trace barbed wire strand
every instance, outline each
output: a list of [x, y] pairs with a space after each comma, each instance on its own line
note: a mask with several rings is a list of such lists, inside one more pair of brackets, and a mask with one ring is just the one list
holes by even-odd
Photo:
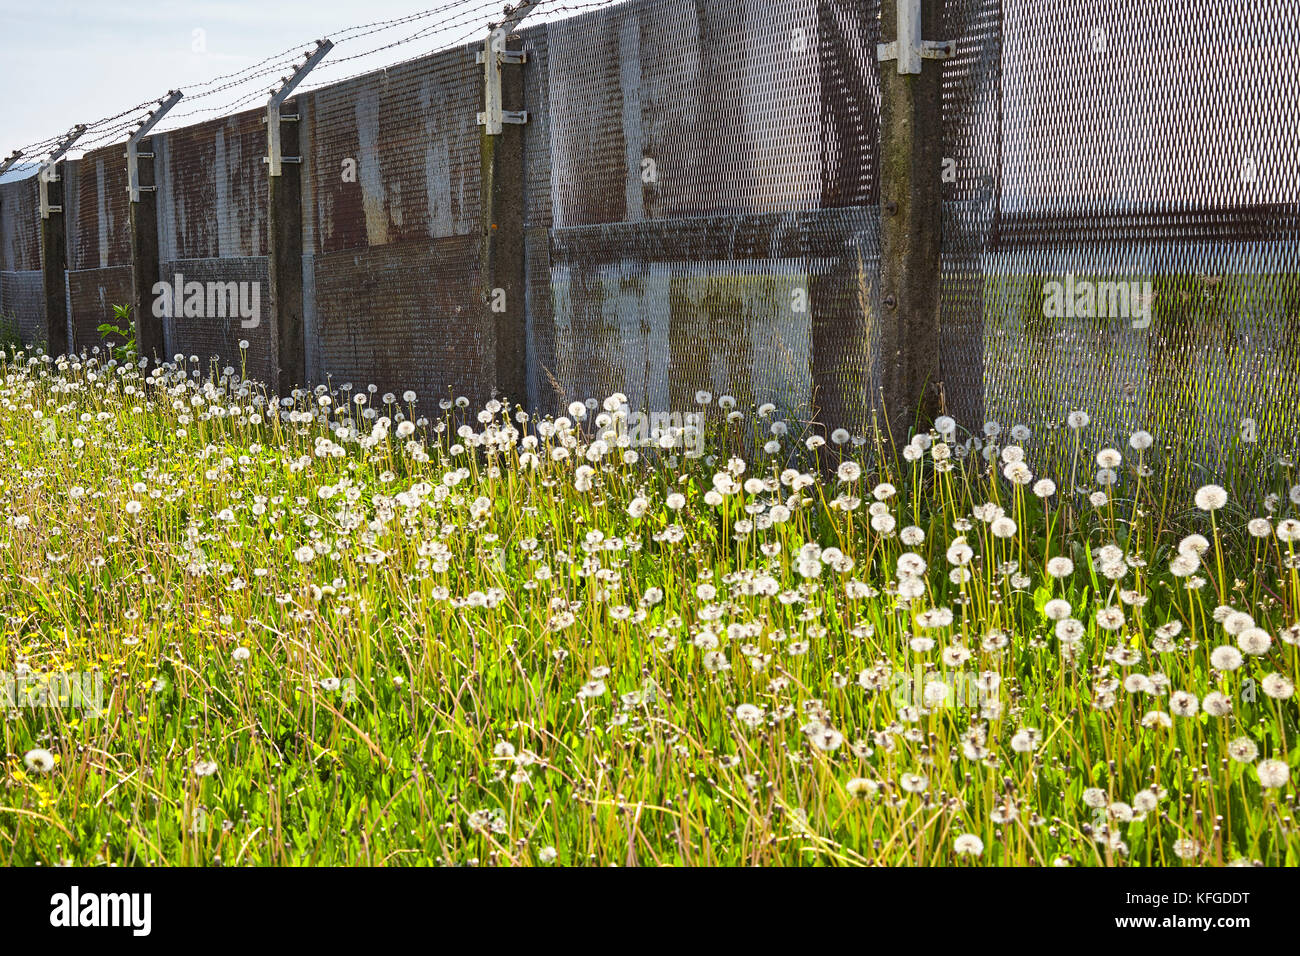
[[[497, 22], [486, 11], [501, 8], [500, 0], [457, 0], [401, 17], [350, 26], [330, 35], [335, 47], [445, 13], [451, 14], [397, 40], [362, 51], [323, 61], [301, 88], [301, 92], [313, 91], [397, 67], [468, 44]], [[288, 57], [309, 44], [297, 44], [239, 70], [204, 81], [185, 94], [185, 104], [235, 90], [297, 64], [304, 56]], [[84, 153], [112, 142], [145, 118], [136, 116], [163, 99], [146, 101], [117, 113], [89, 122], [71, 150]], [[352, 62], [472, 24], [471, 28], [453, 40], [440, 42], [435, 49], [391, 63], [376, 66], [342, 77], [317, 76]], [[166, 114], [159, 132], [174, 130], [178, 120], [214, 113], [232, 113], [271, 93], [259, 84], [257, 89], [229, 102]], [[594, 0], [566, 4], [541, 1], [529, 16], [550, 19], [561, 14], [575, 14], [613, 5], [620, 0]], [[35, 166], [68, 135], [64, 132], [20, 147], [26, 166]]]

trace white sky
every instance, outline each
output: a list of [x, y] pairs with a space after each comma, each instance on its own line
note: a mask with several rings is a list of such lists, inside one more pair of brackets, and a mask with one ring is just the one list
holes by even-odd
[[[299, 89], [307, 89], [484, 35], [488, 21], [501, 19], [504, 0], [289, 0], [39, 0], [0, 0], [0, 159], [22, 146], [64, 133], [75, 124], [109, 116], [177, 88], [192, 96], [205, 81], [246, 68], [297, 45], [290, 58], [299, 58], [321, 37], [337, 38], [347, 27], [401, 18], [442, 7], [431, 16], [339, 42]], [[271, 87], [292, 69], [287, 64], [270, 75], [249, 79], [237, 88], [191, 102], [182, 100], [157, 130], [204, 121], [235, 110], [216, 110], [184, 118], [185, 110], [230, 105], [254, 94], [239, 110], [265, 103]], [[409, 43], [346, 62], [341, 61], [423, 31], [429, 32]], [[540, 13], [530, 16], [525, 25], [553, 18]], [[540, 8], [555, 7], [573, 0], [546, 0]]]

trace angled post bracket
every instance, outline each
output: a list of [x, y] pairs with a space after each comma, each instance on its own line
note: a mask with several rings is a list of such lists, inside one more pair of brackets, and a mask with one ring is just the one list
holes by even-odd
[[877, 57], [880, 62], [896, 60], [898, 74], [920, 74], [922, 68], [921, 59], [947, 59], [955, 54], [956, 42], [927, 40], [921, 39], [921, 0], [897, 0], [897, 41], [877, 44]]
[[57, 163], [87, 128], [84, 124], [77, 124], [41, 164], [39, 175], [40, 213], [42, 219], [48, 219], [51, 213], [62, 213], [63, 209], [62, 205], [50, 205], [48, 187], [50, 182], [58, 182]]
[[184, 95], [179, 91], [171, 90], [165, 99], [160, 100], [158, 108], [150, 112], [146, 118], [128, 139], [126, 155], [128, 170], [128, 188], [130, 202], [140, 202], [141, 192], [156, 191], [156, 186], [140, 186], [139, 161], [140, 157], [153, 158], [153, 153], [142, 154], [138, 150], [139, 144], [165, 115]]
[[517, 6], [506, 8], [506, 18], [500, 25], [493, 25], [484, 43], [484, 48], [476, 53], [476, 62], [484, 66], [485, 92], [485, 109], [477, 115], [477, 124], [484, 127], [487, 135], [501, 135], [505, 124], [523, 124], [528, 122], [528, 111], [505, 111], [502, 105], [502, 68], [504, 64], [519, 65], [526, 62], [526, 53], [519, 51], [507, 51], [506, 44], [509, 36], [524, 18], [537, 8], [539, 0], [523, 0]]
[[0, 164], [0, 176], [2, 176], [10, 170], [24, 155], [21, 150], [15, 150], [12, 154], [4, 159]]
[[305, 54], [305, 62], [298, 66], [292, 76], [285, 78], [280, 90], [273, 90], [267, 109], [266, 123], [268, 128], [268, 154], [263, 161], [269, 165], [269, 175], [276, 178], [282, 174], [282, 163], [302, 163], [301, 156], [287, 157], [283, 155], [281, 131], [281, 122], [298, 120], [298, 115], [282, 115], [280, 111], [283, 104], [312, 69], [330, 52], [334, 44], [328, 39], [318, 40], [314, 51]]

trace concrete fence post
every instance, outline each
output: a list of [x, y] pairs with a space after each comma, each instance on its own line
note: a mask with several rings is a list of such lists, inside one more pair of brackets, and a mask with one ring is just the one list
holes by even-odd
[[63, 188], [62, 173], [66, 163], [58, 162], [42, 168], [39, 174], [42, 178], [41, 252], [46, 323], [46, 350], [52, 357], [64, 354], [69, 350], [67, 288], [66, 284], [67, 252], [66, 225], [63, 212]]
[[172, 90], [129, 137], [125, 155], [128, 171], [129, 220], [132, 280], [132, 307], [138, 355], [159, 361], [166, 359], [163, 319], [153, 313], [153, 289], [160, 279], [160, 260], [155, 167], [152, 139], [147, 138], [150, 131], [182, 97], [181, 92]]
[[[275, 337], [274, 344], [277, 392], [283, 396], [306, 384], [306, 353], [303, 293], [303, 218], [301, 198], [301, 165], [295, 162], [283, 164], [280, 173], [269, 176], [268, 247], [269, 309]], [[299, 122], [284, 122], [281, 128], [281, 144], [286, 156], [297, 158], [299, 154]], [[286, 107], [291, 113], [296, 111], [296, 101], [290, 101]]]
[[881, 240], [880, 313], [881, 380], [885, 413], [895, 442], [903, 442], [913, 430], [927, 427], [939, 410], [939, 348], [942, 140], [941, 61], [952, 55], [953, 43], [934, 40], [941, 28], [944, 0], [883, 0], [878, 58], [881, 66], [880, 191]]
[[[491, 132], [491, 123], [485, 123], [481, 132], [481, 176], [482, 218], [481, 263], [482, 299], [487, 324], [495, 330], [495, 371], [494, 396], [515, 403], [527, 403], [527, 357], [525, 272], [523, 123], [508, 121], [497, 125], [498, 132]], [[494, 93], [499, 96], [497, 107], [504, 116], [522, 117], [524, 88], [523, 69], [515, 64], [502, 69], [496, 64], [496, 91], [489, 89], [488, 98]], [[489, 40], [487, 55], [510, 54], [513, 58], [522, 54], [509, 49], [504, 34], [497, 50]]]
[[[139, 193], [139, 197], [129, 203], [129, 218], [132, 278], [132, 307], [138, 353], [141, 357], [160, 361], [166, 358], [163, 320], [153, 314], [153, 288], [160, 278], [160, 264], [156, 193], [151, 190]], [[138, 160], [141, 179], [154, 183], [154, 160], [150, 153], [151, 140], [141, 140], [147, 154]]]
[[40, 206], [43, 286], [46, 313], [47, 353], [53, 356], [63, 355], [69, 350], [67, 283], [67, 239], [63, 205], [64, 201], [63, 173], [67, 165], [61, 159], [86, 130], [85, 124], [76, 125], [41, 164], [38, 175]]
[[306, 343], [305, 338], [303, 260], [302, 164], [300, 126], [296, 100], [288, 100], [291, 94], [307, 75], [334, 47], [329, 39], [321, 39], [314, 50], [304, 54], [304, 60], [270, 98], [266, 115], [268, 154], [265, 158], [269, 177], [268, 220], [268, 299], [274, 339], [272, 343], [277, 391], [281, 397], [306, 384]]

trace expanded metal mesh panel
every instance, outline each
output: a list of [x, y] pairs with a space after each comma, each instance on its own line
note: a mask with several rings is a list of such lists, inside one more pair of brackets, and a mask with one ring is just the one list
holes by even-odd
[[530, 205], [529, 273], [530, 395], [545, 408], [564, 400], [624, 391], [633, 403], [654, 409], [689, 411], [696, 389], [732, 394], [744, 404], [771, 402], [804, 417], [816, 406], [838, 419], [862, 423], [874, 392], [871, 308], [878, 251], [873, 154], [878, 107], [874, 68], [876, 7], [860, 3], [789, 0], [756, 8], [699, 0], [638, 0], [546, 26], [543, 66], [527, 74], [530, 102], [545, 110], [547, 131], [529, 134], [528, 182], [551, 185], [550, 215], [535, 199]]
[[152, 136], [157, 181], [160, 254], [162, 259], [238, 258], [267, 255], [268, 176], [263, 163], [267, 148], [264, 109]]
[[[246, 368], [249, 376], [264, 382], [275, 382], [274, 328], [270, 315], [267, 257], [269, 184], [264, 159], [267, 149], [263, 110], [253, 110], [225, 119], [152, 136], [157, 183], [161, 280], [174, 288], [180, 276], [181, 297], [172, 296], [172, 316], [164, 319], [165, 358], [197, 357], [200, 369]], [[202, 284], [203, 314], [185, 316], [182, 301], [194, 295], [192, 283]], [[256, 320], [239, 316], [237, 307], [257, 301]], [[246, 351], [239, 348], [241, 340], [250, 343]]]
[[519, 46], [526, 54], [527, 60], [521, 67], [524, 71], [524, 107], [529, 115], [529, 122], [522, 127], [525, 169], [524, 182], [525, 197], [524, 216], [526, 228], [550, 228], [553, 224], [553, 215], [550, 129], [551, 121], [549, 104], [550, 88], [547, 79], [549, 68], [549, 35], [546, 27], [521, 31]]
[[[269, 318], [269, 278], [267, 257], [227, 257], [165, 261], [160, 264], [161, 281], [175, 288], [180, 282], [181, 296], [171, 296], [179, 304], [173, 307], [173, 315], [163, 319], [166, 360], [181, 356], [191, 369], [198, 368], [206, 373], [214, 364], [219, 369], [244, 369], [248, 377], [264, 382], [275, 382], [274, 328]], [[201, 315], [185, 315], [184, 303], [195, 282], [202, 285], [204, 302]], [[248, 349], [240, 349], [240, 342], [248, 342]], [[243, 310], [251, 314], [247, 319], [242, 314]], [[256, 308], [241, 309], [245, 304]]]
[[75, 179], [69, 175], [64, 190], [64, 210], [68, 244], [67, 261], [69, 270], [105, 269], [114, 266], [129, 266], [131, 260], [128, 182], [124, 143], [118, 143], [85, 154], [75, 165]]
[[[129, 202], [124, 144], [119, 143], [86, 153], [79, 161], [64, 163], [63, 201], [67, 248], [67, 268], [66, 279], [69, 343], [73, 352], [89, 352], [105, 345], [98, 326], [113, 320], [113, 307], [131, 302]], [[122, 336], [114, 340], [122, 344]]]
[[977, 427], [984, 417], [984, 281], [982, 255], [992, 233], [997, 209], [1002, 113], [1001, 66], [1002, 53], [1001, 0], [946, 0], [941, 39], [958, 39], [956, 55], [943, 63], [943, 154], [940, 172], [944, 205], [942, 226], [940, 375], [946, 409], [960, 421]]
[[[114, 306], [127, 304], [131, 301], [132, 287], [131, 269], [129, 265], [85, 270], [70, 270], [66, 272], [70, 337], [69, 342], [72, 350], [78, 353], [104, 347], [105, 341], [98, 329], [101, 324], [114, 322]], [[123, 336], [114, 336], [117, 345], [124, 344]], [[115, 322], [120, 327], [123, 323]]]
[[495, 328], [479, 306], [477, 237], [449, 237], [382, 245], [315, 256], [313, 264], [314, 314], [318, 376], [338, 384], [349, 382], [360, 391], [373, 384], [380, 393], [415, 390], [422, 408], [435, 409], [439, 399], [463, 395], [479, 405], [491, 398], [495, 375]]
[[46, 340], [43, 280], [41, 270], [39, 199], [37, 180], [33, 177], [0, 184], [0, 316], [16, 324], [21, 340], [28, 345]]
[[349, 249], [475, 233], [479, 228], [480, 137], [475, 119], [482, 106], [482, 67], [475, 64], [472, 49], [460, 47], [304, 95], [310, 114], [309, 190], [304, 202], [304, 216], [313, 219], [314, 251], [322, 255]]
[[482, 67], [475, 64], [473, 48], [460, 47], [317, 91], [303, 98], [306, 112], [304, 215], [307, 229], [304, 295], [311, 377], [398, 393], [412, 388], [425, 408], [436, 409], [437, 399], [463, 395], [480, 404], [492, 396], [495, 382], [495, 328], [484, 318], [480, 285], [481, 136], [475, 118], [482, 107]]
[[0, 184], [0, 270], [7, 272], [20, 272], [41, 269], [39, 197], [37, 180], [34, 175], [26, 179]]
[[1103, 428], [1120, 435], [1137, 427], [1195, 438], [1197, 461], [1217, 470], [1243, 439], [1275, 452], [1295, 442], [1300, 381], [1300, 284], [1297, 280], [1297, 241], [1300, 237], [1297, 77], [1290, 61], [1300, 32], [1300, 9], [1288, 0], [1158, 0], [1137, 5], [1119, 0], [1004, 0], [1000, 198], [996, 228], [984, 259], [986, 398], [989, 415], [1005, 421], [1059, 419], [1071, 408], [1085, 408]]
[[39, 271], [0, 271], [0, 315], [16, 326], [21, 341], [28, 346], [46, 340], [47, 336], [44, 318], [45, 312], [43, 274]]

